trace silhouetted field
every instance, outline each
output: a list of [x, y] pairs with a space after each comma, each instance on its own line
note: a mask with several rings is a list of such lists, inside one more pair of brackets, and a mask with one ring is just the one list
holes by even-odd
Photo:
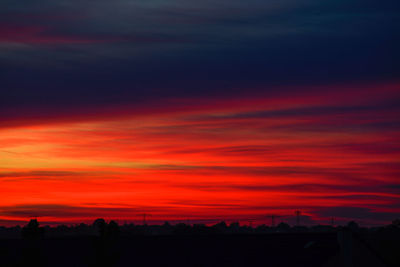
[[[34, 264], [40, 266], [272, 266], [312, 266], [320, 266], [330, 258], [336, 254], [339, 248], [337, 244], [335, 234], [286, 234], [246, 235], [214, 235], [198, 236], [180, 235], [121, 237], [112, 244], [102, 242], [101, 237], [70, 237], [36, 240], [34, 244], [29, 240], [9, 239], [0, 241], [0, 246], [2, 253], [2, 266], [30, 266]], [[316, 246], [304, 247], [310, 242], [317, 242]]]
[[49, 227], [42, 228], [33, 220], [23, 228], [0, 228], [0, 266], [144, 266], [293, 266], [345, 266], [350, 256], [353, 266], [400, 266], [400, 228], [396, 225], [372, 229], [360, 228], [351, 224], [347, 227], [336, 227], [322, 226], [311, 228], [282, 225], [273, 228], [264, 226], [253, 228], [236, 224], [227, 226], [223, 223], [208, 227], [203, 225], [191, 226], [183, 224], [175, 225], [127, 225], [119, 226], [115, 223], [98, 220], [92, 225]]

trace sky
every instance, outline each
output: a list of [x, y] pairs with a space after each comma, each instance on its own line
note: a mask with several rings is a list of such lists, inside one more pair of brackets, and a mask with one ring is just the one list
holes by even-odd
[[140, 222], [145, 212], [150, 222], [177, 221], [212, 223], [220, 220], [271, 224], [270, 215], [276, 215], [279, 220], [294, 223], [294, 210], [301, 210], [301, 224], [328, 224], [332, 217], [338, 225], [352, 220], [367, 226], [387, 224], [400, 216], [400, 5], [398, 0], [246, 0], [202, 0], [149, 0], [81, 1], [63, 0], [3, 0], [0, 4], [0, 225], [16, 225], [33, 218], [49, 224], [90, 222], [99, 217], [125, 222]]

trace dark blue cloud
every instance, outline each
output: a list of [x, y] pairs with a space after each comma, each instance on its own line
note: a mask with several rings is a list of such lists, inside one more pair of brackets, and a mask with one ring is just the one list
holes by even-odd
[[[217, 1], [168, 1], [102, 1], [44, 1], [3, 1], [0, 5], [0, 68], [1, 90], [0, 115], [7, 116], [23, 108], [42, 115], [51, 111], [56, 113], [108, 105], [135, 104], [148, 101], [180, 97], [234, 96], [238, 94], [277, 93], [270, 88], [322, 84], [339, 84], [349, 82], [376, 82], [396, 79], [400, 73], [400, 39], [397, 33], [400, 25], [399, 5], [397, 1], [319, 1], [313, 0], [291, 1]], [[10, 32], [19, 27], [37, 26], [40, 32], [27, 32], [20, 43]], [[87, 40], [89, 43], [75, 43], [76, 40]]]

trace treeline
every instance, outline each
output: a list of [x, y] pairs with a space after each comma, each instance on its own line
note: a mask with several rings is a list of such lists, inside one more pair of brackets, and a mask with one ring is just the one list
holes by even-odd
[[120, 236], [151, 235], [204, 235], [227, 234], [257, 234], [280, 233], [307, 232], [335, 232], [344, 228], [350, 229], [354, 232], [364, 233], [381, 232], [400, 232], [400, 220], [395, 220], [390, 224], [385, 226], [368, 228], [359, 226], [356, 222], [352, 221], [345, 226], [318, 225], [306, 227], [307, 226], [290, 226], [289, 224], [282, 222], [275, 226], [260, 225], [255, 227], [240, 224], [236, 222], [227, 224], [223, 221], [210, 226], [203, 224], [184, 224], [186, 223], [171, 224], [167, 222], [161, 225], [134, 224], [132, 223], [120, 225], [114, 221], [107, 222], [101, 218], [96, 220], [91, 224], [80, 223], [76, 225], [40, 226], [38, 221], [35, 219], [30, 220], [28, 224], [22, 227], [21, 226], [7, 227], [0, 226], [0, 238], [18, 238], [31, 239], [61, 237], [94, 236], [112, 238]]

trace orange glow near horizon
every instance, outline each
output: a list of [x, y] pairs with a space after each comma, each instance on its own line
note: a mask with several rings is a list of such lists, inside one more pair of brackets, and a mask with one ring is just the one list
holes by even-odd
[[[267, 214], [293, 215], [294, 209], [300, 209], [315, 222], [329, 222], [326, 209], [338, 207], [353, 207], [368, 209], [372, 212], [400, 213], [398, 192], [400, 155], [399, 129], [395, 127], [377, 128], [375, 124], [389, 124], [399, 118], [399, 112], [388, 109], [371, 110], [345, 107], [363, 106], [373, 101], [389, 99], [397, 91], [398, 85], [388, 89], [354, 90], [346, 93], [344, 98], [342, 92], [309, 96], [223, 100], [175, 110], [169, 113], [164, 111], [129, 116], [118, 111], [114, 117], [109, 115], [94, 119], [80, 119], [0, 128], [0, 222], [26, 221], [29, 217], [38, 217], [40, 221], [72, 223], [82, 221], [90, 221], [98, 217], [130, 221], [140, 220], [140, 214], [149, 213], [152, 221], [177, 220], [210, 221], [215, 220], [244, 221], [255, 218], [260, 223], [268, 223]], [[376, 223], [390, 221], [381, 218]], [[335, 106], [344, 107], [343, 111]]]

